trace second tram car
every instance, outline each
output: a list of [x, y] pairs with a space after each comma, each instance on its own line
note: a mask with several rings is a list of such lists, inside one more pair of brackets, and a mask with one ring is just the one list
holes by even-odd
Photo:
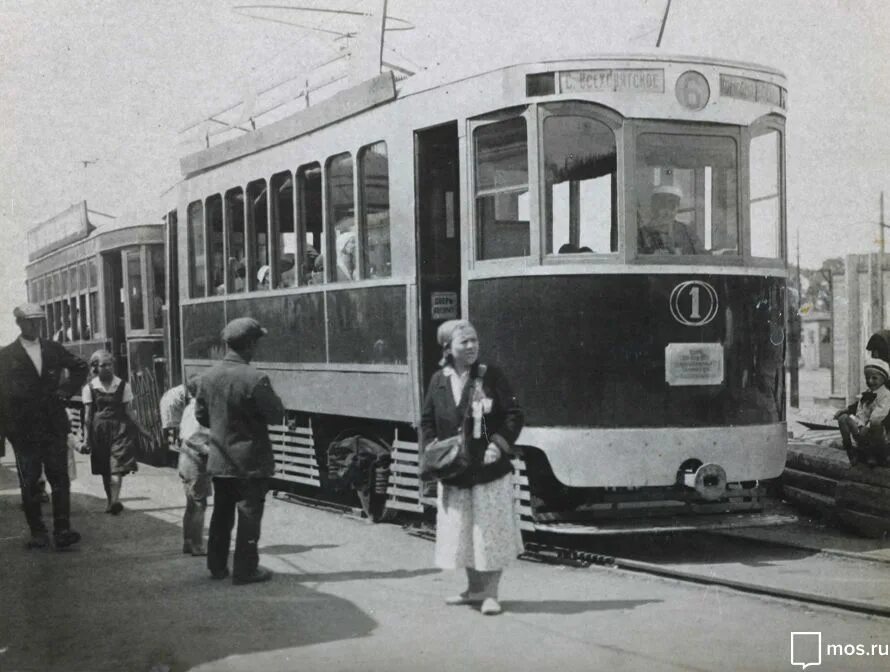
[[419, 413], [425, 388], [440, 356], [435, 329], [443, 320], [465, 316], [478, 327], [482, 356], [506, 368], [527, 415], [515, 487], [527, 529], [569, 532], [626, 529], [720, 524], [726, 513], [760, 510], [761, 482], [782, 473], [786, 450], [784, 370], [786, 253], [784, 140], [787, 93], [784, 75], [768, 67], [716, 60], [642, 55], [558, 59], [509, 65], [465, 76], [437, 76], [431, 71], [399, 81], [390, 71], [240, 137], [181, 158], [183, 181], [167, 197], [167, 359], [172, 383], [210, 366], [221, 353], [220, 330], [233, 317], [253, 315], [269, 329], [253, 363], [268, 374], [288, 409], [283, 425], [272, 428], [279, 483], [327, 489], [326, 448], [344, 429], [383, 437], [392, 447], [393, 464], [386, 499], [388, 508], [419, 512], [435, 503], [417, 478]]
[[[134, 408], [144, 426], [156, 437], [153, 445], [143, 443], [141, 459], [162, 464], [167, 458], [163, 450], [157, 398], [168, 383], [168, 369], [163, 337], [165, 324], [166, 288], [163, 221], [141, 220], [132, 215], [118, 218], [92, 210], [82, 201], [31, 228], [28, 233], [29, 262], [26, 267], [28, 301], [43, 306], [47, 317], [43, 336], [53, 339], [84, 359], [100, 348], [115, 354], [117, 374], [130, 381], [134, 394]], [[75, 431], [80, 429], [79, 397], [70, 412]]]

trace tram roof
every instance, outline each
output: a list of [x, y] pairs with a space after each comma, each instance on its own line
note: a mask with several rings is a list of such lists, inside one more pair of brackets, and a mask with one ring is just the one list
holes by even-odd
[[553, 55], [551, 50], [541, 58], [515, 57], [511, 54], [503, 54], [498, 63], [483, 70], [476, 69], [474, 65], [465, 63], [454, 66], [440, 66], [406, 78], [396, 77], [396, 72], [386, 71], [372, 79], [339, 91], [317, 103], [268, 125], [259, 127], [245, 135], [184, 155], [180, 161], [182, 175], [187, 178], [195, 174], [343, 120], [374, 107], [387, 104], [403, 98], [503, 71], [540, 69], [544, 71], [576, 70], [598, 64], [611, 68], [632, 67], [641, 64], [669, 66], [683, 65], [733, 69], [743, 75], [760, 75], [784, 81], [787, 77], [777, 69], [754, 63], [687, 55], [672, 55], [661, 53]]
[[596, 54], [567, 54], [554, 57], [550, 49], [547, 54], [540, 54], [532, 59], [525, 55], [519, 60], [512, 59], [508, 56], [503, 56], [497, 64], [484, 70], [480, 70], [466, 63], [455, 66], [442, 66], [424, 71], [399, 81], [398, 86], [400, 96], [410, 95], [434, 88], [481, 76], [501, 70], [539, 66], [558, 71], [560, 64], [571, 64], [575, 67], [582, 63], [650, 63], [703, 65], [741, 69], [786, 79], [784, 72], [772, 67], [757, 63], [688, 55], [643, 52], [631, 54], [614, 53]]
[[[55, 263], [53, 259], [58, 258], [60, 265], [66, 265], [71, 263], [69, 250], [75, 249], [86, 241], [109, 239], [108, 249], [127, 244], [138, 244], [144, 241], [144, 237], [135, 232], [133, 236], [126, 234], [128, 230], [145, 230], [145, 227], [163, 227], [163, 222], [154, 215], [136, 211], [127, 212], [118, 217], [87, 208], [84, 201], [45, 221], [35, 225], [28, 230], [29, 234], [56, 222], [62, 222], [62, 228], [56, 227], [58, 238], [44, 240], [42, 245], [29, 254], [29, 260], [26, 269], [38, 266], [42, 268]], [[77, 217], [85, 218], [85, 222], [79, 232], [74, 232], [70, 225], [64, 228], [66, 218], [71, 220]], [[106, 245], [101, 242], [97, 249], [105, 249]]]

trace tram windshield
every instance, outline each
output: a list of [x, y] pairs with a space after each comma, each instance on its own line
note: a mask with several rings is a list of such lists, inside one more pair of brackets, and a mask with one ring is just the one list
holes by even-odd
[[557, 104], [544, 106], [545, 111], [552, 115], [545, 118], [543, 125], [545, 192], [544, 190], [544, 210], [547, 253], [567, 254], [589, 252], [605, 253], [617, 251], [617, 220], [616, 193], [617, 155], [615, 133], [609, 126], [582, 113], [583, 104]]
[[735, 139], [727, 136], [654, 133], [647, 132], [638, 136], [635, 181], [637, 199], [638, 253], [642, 255], [739, 255], [739, 225], [737, 147]]

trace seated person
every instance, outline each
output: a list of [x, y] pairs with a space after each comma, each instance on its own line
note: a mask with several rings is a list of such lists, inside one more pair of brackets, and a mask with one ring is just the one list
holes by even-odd
[[355, 251], [356, 247], [356, 239], [354, 231], [346, 231], [338, 235], [336, 243], [337, 253], [337, 281], [351, 281], [356, 279], [355, 275], [356, 267]]
[[890, 390], [886, 385], [890, 375], [890, 366], [885, 360], [868, 358], [863, 366], [867, 389], [860, 394], [857, 400], [847, 408], [837, 412], [834, 417], [838, 421], [845, 449], [852, 467], [864, 460], [869, 466], [885, 465], [888, 457], [888, 438], [884, 423], [890, 413]]
[[671, 185], [660, 185], [653, 191], [651, 203], [651, 220], [648, 225], [640, 225], [638, 232], [638, 250], [640, 254], [674, 254], [691, 255], [707, 253], [694, 229], [675, 218], [683, 195], [679, 187]]
[[269, 265], [262, 265], [257, 272], [257, 289], [262, 290], [266, 290], [270, 289], [271, 275], [270, 270], [271, 270]]
[[314, 246], [307, 244], [304, 254], [304, 261], [302, 271], [302, 281], [306, 284], [313, 284], [313, 275], [315, 268], [315, 263], [319, 256], [318, 252]]
[[281, 273], [279, 287], [284, 288], [297, 286], [296, 280], [295, 259], [293, 253], [285, 253], [280, 260], [279, 268]]

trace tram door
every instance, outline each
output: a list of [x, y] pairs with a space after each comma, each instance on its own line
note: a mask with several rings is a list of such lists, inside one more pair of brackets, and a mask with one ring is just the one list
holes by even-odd
[[441, 356], [441, 350], [436, 339], [436, 332], [439, 325], [446, 320], [460, 317], [460, 301], [461, 279], [460, 253], [458, 124], [454, 122], [415, 133], [415, 176], [418, 255], [418, 275], [420, 307], [419, 334], [422, 392], [424, 392]]
[[120, 252], [116, 251], [103, 254], [104, 271], [105, 317], [106, 338], [109, 342], [109, 349], [114, 355], [116, 359], [116, 375], [123, 380], [129, 380], [128, 358], [125, 323], [122, 258]]

